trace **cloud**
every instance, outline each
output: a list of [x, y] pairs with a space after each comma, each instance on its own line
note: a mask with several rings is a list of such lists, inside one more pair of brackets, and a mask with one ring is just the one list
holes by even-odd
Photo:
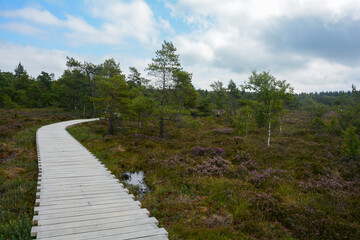
[[329, 91], [348, 90], [350, 89], [352, 84], [358, 84], [360, 81], [360, 66], [354, 67], [350, 67], [334, 62], [328, 61], [324, 59], [318, 58], [314, 58], [309, 60], [305, 66], [294, 71], [290, 71], [284, 70], [277, 75], [284, 78], [291, 82], [297, 92], [300, 92], [299, 89], [302, 91], [311, 92], [329, 90]]
[[45, 71], [49, 73], [54, 73], [58, 78], [66, 68], [66, 56], [70, 54], [70, 53], [66, 51], [54, 50], [41, 49], [30, 46], [24, 46], [3, 41], [0, 41], [0, 54], [1, 56], [0, 61], [1, 71], [6, 71], [13, 72], [18, 63], [21, 62], [30, 75], [35, 77], [39, 75], [41, 71]]
[[137, 58], [133, 56], [127, 56], [117, 53], [107, 54], [102, 56], [96, 57], [89, 55], [82, 55], [73, 53], [68, 51], [64, 51], [53, 49], [49, 50], [49, 49], [38, 48], [31, 46], [25, 46], [4, 41], [0, 39], [0, 60], [1, 72], [13, 72], [20, 61], [22, 63], [30, 76], [36, 77], [43, 71], [50, 73], [54, 73], [56, 78], [60, 78], [66, 68], [66, 56], [73, 57], [82, 62], [84, 61], [91, 62], [95, 64], [100, 64], [106, 59], [114, 58], [116, 62], [121, 63], [121, 68], [126, 75], [129, 72], [127, 67], [134, 66], [146, 77], [146, 73], [144, 70], [151, 61], [149, 58]]
[[45, 31], [40, 28], [36, 27], [26, 23], [14, 22], [10, 22], [5, 24], [0, 24], [0, 29], [2, 29], [13, 32], [19, 33], [24, 35], [39, 36], [44, 35], [45, 33]]
[[[169, 22], [161, 18], [156, 19], [150, 7], [142, 0], [128, 2], [116, 1], [85, 1], [91, 17], [96, 19], [99, 25], [95, 26], [91, 24], [83, 17], [75, 16], [67, 14], [63, 20], [59, 18], [47, 10], [28, 7], [21, 9], [5, 11], [1, 11], [0, 15], [5, 18], [12, 19], [17, 22], [10, 23], [6, 29], [22, 34], [28, 34], [31, 26], [35, 30], [41, 28], [54, 38], [62, 38], [64, 34], [68, 39], [69, 44], [83, 45], [87, 43], [95, 43], [115, 45], [131, 40], [135, 40], [145, 44], [155, 44], [158, 40], [159, 33], [161, 28], [167, 30], [171, 29]], [[10, 25], [17, 26], [21, 24], [20, 20], [27, 21], [27, 31], [17, 27], [10, 30]], [[43, 27], [54, 27], [58, 28], [57, 36], [54, 36], [55, 32]]]
[[[231, 0], [217, 1], [213, 0], [207, 1], [181, 0], [173, 4], [168, 4], [173, 16], [181, 19], [190, 27], [196, 29], [188, 33], [180, 34], [174, 37], [174, 41], [179, 50], [184, 66], [189, 66], [194, 72], [194, 80], [205, 83], [202, 79], [224, 80], [240, 78], [242, 83], [246, 79], [251, 70], [271, 70], [272, 74], [277, 75], [290, 81], [299, 91], [324, 90], [349, 89], [349, 82], [360, 81], [354, 77], [358, 71], [360, 62], [360, 31], [358, 30], [360, 13], [360, 4], [354, 0], [343, 1], [331, 0], [327, 1], [315, 0], [290, 1], [286, 0], [241, 1]], [[209, 77], [206, 73], [211, 74], [217, 77]]]
[[126, 37], [132, 37], [144, 43], [148, 43], [152, 41], [154, 37], [156, 37], [158, 33], [157, 26], [157, 22], [151, 9], [146, 2], [140, 0], [128, 2], [116, 1], [88, 1], [90, 11], [94, 17], [101, 19], [105, 19], [106, 21], [101, 28], [102, 32], [107, 36]]
[[2, 16], [8, 18], [27, 20], [33, 23], [44, 25], [56, 26], [60, 26], [63, 25], [63, 22], [47, 10], [42, 10], [34, 8], [26, 7], [26, 8], [15, 10], [2, 11], [0, 12], [0, 16]]
[[[82, 6], [85, 11], [81, 11], [82, 15], [65, 14], [62, 9], [52, 12], [45, 9], [28, 7], [9, 11], [0, 11], [2, 18], [1, 29], [48, 40], [46, 46], [58, 47], [59, 42], [62, 48], [73, 47], [72, 51], [90, 52], [88, 56], [80, 55], [76, 58], [99, 63], [110, 56], [121, 62], [124, 73], [128, 66], [135, 66], [141, 71], [150, 62], [155, 50], [159, 48], [164, 36], [169, 35], [180, 53], [181, 62], [185, 70], [193, 73], [193, 82], [196, 87], [209, 88], [210, 83], [217, 80], [226, 82], [232, 78], [238, 85], [247, 79], [252, 70], [267, 70], [280, 79], [285, 79], [295, 86], [295, 91], [311, 91], [349, 89], [352, 83], [359, 82], [360, 54], [360, 32], [358, 28], [360, 21], [360, 5], [357, 0], [262, 0], [252, 1], [230, 0], [190, 0], [168, 1], [164, 3], [170, 11], [170, 18], [155, 3], [147, 4], [145, 0], [125, 1], [110, 0], [106, 1], [85, 0]], [[28, 61], [28, 66], [61, 74], [64, 68], [65, 56], [77, 56], [65, 51], [39, 49], [29, 46], [13, 45], [7, 42], [4, 46], [0, 46], [1, 54], [8, 57], [2, 59], [1, 66], [8, 66], [4, 59], [9, 58], [11, 62], [10, 71], [20, 61]], [[29, 55], [33, 57], [39, 66], [32, 65]], [[89, 55], [95, 52], [100, 56], [96, 57]], [[61, 61], [55, 59], [53, 55], [57, 56]]]
[[360, 20], [354, 21], [350, 21], [346, 19], [333, 23], [324, 24], [320, 19], [309, 18], [311, 19], [300, 18], [288, 21], [280, 19], [277, 22], [272, 28], [264, 31], [262, 36], [266, 41], [267, 46], [274, 49], [271, 51], [295, 52], [317, 57], [322, 57], [350, 65], [359, 64], [360, 60], [360, 32], [359, 28], [360, 24]]

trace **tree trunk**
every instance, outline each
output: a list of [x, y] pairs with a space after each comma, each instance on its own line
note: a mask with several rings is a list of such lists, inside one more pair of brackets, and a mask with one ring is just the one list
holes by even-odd
[[166, 84], [165, 79], [166, 81], [165, 76], [166, 78], [165, 73], [164, 71], [163, 73], [163, 85], [162, 94], [161, 105], [160, 122], [160, 138], [163, 138], [164, 136], [164, 111], [165, 95], [165, 82]]
[[86, 107], [84, 103], [83, 112], [83, 117], [85, 117], [86, 109]]
[[94, 89], [91, 83], [90, 82], [91, 94], [92, 100], [91, 101], [92, 107], [91, 105], [92, 111], [91, 117], [92, 116], [94, 119], [95, 115], [95, 108], [93, 99], [94, 97]]
[[138, 114], [138, 120], [139, 128], [142, 129], [141, 115], [142, 114]]
[[269, 112], [269, 116], [268, 131], [268, 137], [267, 146], [270, 146], [271, 132], [271, 119], [270, 114]]
[[109, 135], [113, 135], [114, 134], [113, 119], [113, 111], [112, 106], [110, 106], [110, 110], [109, 123]]

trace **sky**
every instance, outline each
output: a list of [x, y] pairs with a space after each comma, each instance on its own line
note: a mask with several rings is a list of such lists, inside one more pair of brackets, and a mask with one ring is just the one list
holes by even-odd
[[180, 0], [176, 1], [156, 0], [108, 0], [104, 1], [90, 0], [0, 0], [0, 71], [13, 71], [20, 61], [30, 75], [36, 77], [43, 71], [55, 74], [56, 78], [60, 77], [66, 68], [66, 56], [100, 65], [105, 59], [113, 58], [120, 63], [121, 68], [125, 74], [129, 72], [128, 68], [133, 65], [147, 78], [145, 69], [155, 55], [155, 51], [161, 48], [163, 41], [172, 41], [177, 49], [183, 69], [193, 74], [193, 83], [196, 88], [210, 89], [210, 84], [216, 81], [222, 81], [226, 86], [231, 78], [238, 86], [247, 81], [252, 71], [268, 71], [279, 80], [285, 80], [293, 86], [296, 92], [310, 92], [350, 90], [353, 83], [360, 89], [360, 0]]

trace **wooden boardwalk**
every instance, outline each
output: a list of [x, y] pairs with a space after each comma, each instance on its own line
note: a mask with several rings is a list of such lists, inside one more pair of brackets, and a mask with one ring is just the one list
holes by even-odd
[[102, 163], [65, 130], [68, 126], [97, 119], [88, 119], [84, 120], [73, 120], [44, 126], [37, 131], [37, 140], [39, 171], [38, 188], [36, 198], [35, 215], [33, 219], [34, 225], [30, 234], [38, 239], [69, 239], [73, 240], [82, 239], [99, 239], [104, 240], [109, 239], [113, 240], [120, 239], [159, 240], [168, 239], [166, 230], [157, 226], [157, 220], [149, 216], [149, 212], [145, 209], [141, 209], [140, 202], [134, 200], [134, 196], [128, 193], [127, 189], [110, 173]]

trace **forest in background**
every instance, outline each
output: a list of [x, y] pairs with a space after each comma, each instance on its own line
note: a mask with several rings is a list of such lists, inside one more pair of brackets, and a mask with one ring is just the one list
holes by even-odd
[[[164, 137], [165, 126], [167, 121], [192, 121], [193, 117], [214, 115], [223, 117], [229, 121], [238, 135], [246, 135], [254, 129], [267, 127], [269, 146], [271, 131], [277, 126], [282, 134], [282, 121], [285, 115], [291, 110], [300, 109], [310, 113], [313, 130], [318, 132], [325, 131], [335, 135], [351, 135], [354, 140], [360, 131], [360, 93], [353, 84], [351, 91], [322, 92], [294, 94], [293, 89], [285, 80], [281, 81], [272, 76], [269, 71], [260, 73], [253, 71], [248, 81], [238, 87], [232, 79], [226, 87], [222, 81], [216, 81], [210, 84], [212, 90], [195, 89], [192, 83], [192, 74], [184, 70], [181, 66], [175, 46], [170, 42], [163, 41], [162, 49], [156, 51], [156, 56], [147, 68], [148, 75], [153, 77], [153, 82], [142, 76], [135, 67], [130, 67], [128, 76], [124, 75], [119, 64], [113, 59], [108, 59], [97, 65], [90, 62], [81, 62], [69, 57], [67, 59], [67, 68], [59, 79], [54, 79], [54, 74], [43, 72], [35, 78], [29, 76], [20, 62], [13, 72], [0, 72], [0, 108], [7, 109], [13, 109], [15, 115], [18, 110], [24, 108], [45, 108], [50, 107], [61, 108], [77, 114], [82, 117], [104, 117], [109, 119], [109, 135], [114, 134], [114, 129], [121, 126], [120, 122], [129, 119], [138, 122], [140, 130], [146, 123], [155, 119], [159, 119], [160, 137]], [[353, 156], [358, 155], [356, 148], [358, 143], [353, 140], [352, 152]], [[332, 117], [328, 122], [324, 117], [325, 113], [330, 113]]]
[[[226, 86], [220, 80], [211, 84], [211, 90], [196, 90], [192, 84], [192, 75], [182, 68], [175, 48], [171, 42], [164, 42], [147, 69], [153, 81], [143, 77], [135, 67], [130, 67], [130, 74], [125, 76], [114, 59], [109, 59], [98, 65], [87, 62], [80, 62], [72, 58], [67, 59], [67, 68], [59, 79], [54, 79], [54, 75], [44, 72], [35, 78], [30, 77], [20, 62], [13, 72], [0, 72], [0, 162], [0, 203], [1, 218], [0, 239], [29, 239], [36, 187], [37, 164], [35, 141], [35, 132], [38, 127], [54, 122], [83, 117], [103, 117], [101, 121], [74, 127], [68, 130], [103, 162], [116, 177], [126, 171], [144, 170], [150, 190], [142, 200], [142, 204], [150, 211], [169, 232], [169, 239], [358, 239], [360, 235], [359, 219], [360, 215], [360, 163], [359, 159], [360, 105], [360, 91], [354, 86], [348, 91], [294, 94], [291, 86], [285, 81], [278, 80], [267, 71], [252, 72], [248, 80], [238, 87], [233, 80]], [[137, 189], [130, 189], [135, 195]]]

